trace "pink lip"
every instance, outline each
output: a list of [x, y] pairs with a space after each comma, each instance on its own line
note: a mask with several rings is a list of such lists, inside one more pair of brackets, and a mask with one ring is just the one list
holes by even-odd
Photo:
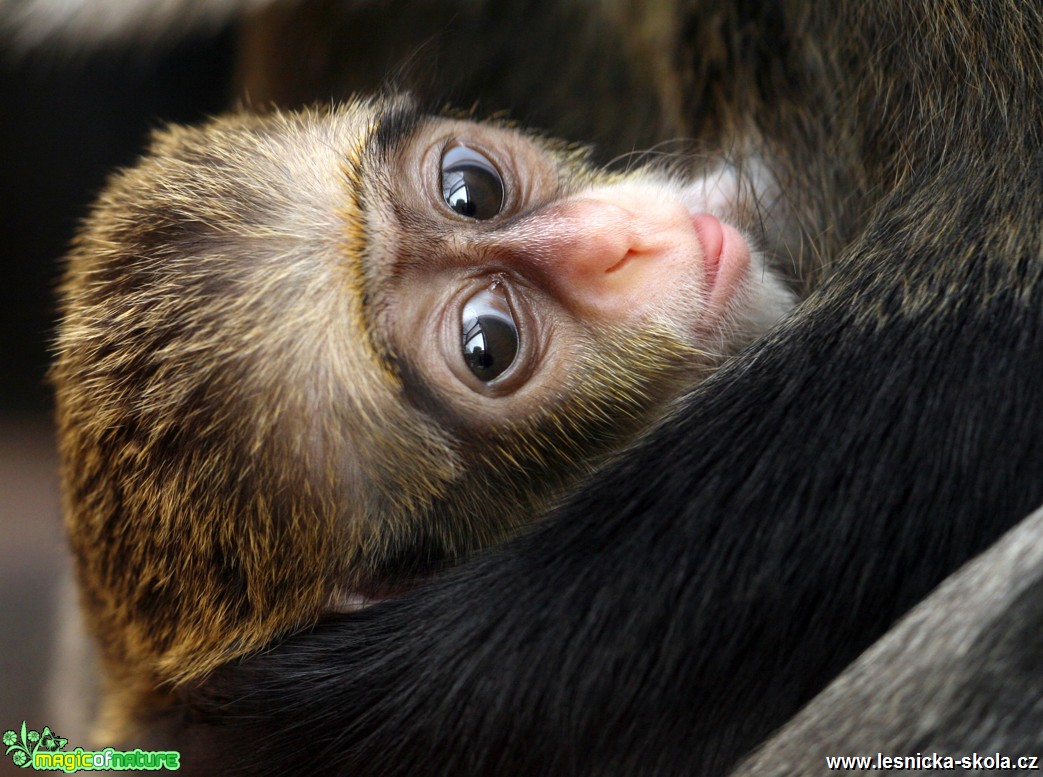
[[722, 226], [718, 219], [709, 214], [698, 214], [691, 219], [703, 251], [706, 274], [707, 292], [713, 289], [717, 279], [724, 239]]

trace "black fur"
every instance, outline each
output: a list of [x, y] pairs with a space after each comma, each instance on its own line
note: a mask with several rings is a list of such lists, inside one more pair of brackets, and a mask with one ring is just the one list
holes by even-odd
[[[908, 773], [938, 773], [952, 757], [956, 770], [1027, 774], [1042, 770], [1040, 745], [1043, 740], [1043, 563], [1043, 509], [1029, 517], [980, 558], [951, 578], [833, 683], [775, 737], [735, 771], [731, 777], [784, 777], [822, 773], [830, 757], [903, 758]], [[848, 763], [836, 773], [864, 775], [868, 769]], [[1010, 758], [1010, 763], [988, 764], [989, 759]]]

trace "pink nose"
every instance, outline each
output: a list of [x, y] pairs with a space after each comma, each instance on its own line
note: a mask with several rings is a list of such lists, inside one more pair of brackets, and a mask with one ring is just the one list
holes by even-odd
[[[630, 201], [620, 202], [606, 197], [577, 199], [554, 204], [513, 225], [497, 235], [498, 246], [520, 272], [537, 274], [567, 306], [575, 307], [577, 313], [612, 318], [629, 318], [662, 302], [661, 294], [703, 275], [700, 269], [705, 252], [701, 245], [699, 225], [682, 205], [674, 203]], [[705, 226], [701, 231], [711, 233]]]

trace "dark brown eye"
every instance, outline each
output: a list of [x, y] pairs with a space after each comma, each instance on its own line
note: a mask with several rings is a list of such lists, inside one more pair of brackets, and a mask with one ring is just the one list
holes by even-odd
[[478, 220], [490, 219], [499, 214], [504, 202], [504, 186], [501, 177], [493, 164], [481, 153], [465, 146], [454, 146], [444, 153], [441, 164], [441, 186], [444, 200], [453, 211], [464, 216]]
[[491, 382], [505, 372], [512, 364], [519, 350], [519, 333], [505, 294], [495, 285], [476, 294], [465, 304], [461, 319], [461, 335], [464, 360], [470, 371], [482, 382]]

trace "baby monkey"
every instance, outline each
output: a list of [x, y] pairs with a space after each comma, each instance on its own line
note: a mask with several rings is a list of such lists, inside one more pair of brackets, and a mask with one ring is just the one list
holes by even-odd
[[671, 401], [784, 315], [795, 300], [741, 227], [756, 223], [737, 174], [725, 166], [692, 182], [649, 169], [616, 174], [592, 168], [581, 150], [505, 126], [424, 115], [408, 97], [391, 96], [291, 114], [229, 115], [197, 128], [172, 127], [157, 134], [145, 159], [114, 177], [85, 224], [68, 261], [55, 370], [66, 515], [90, 628], [101, 647], [108, 682], [106, 735], [129, 735], [133, 720], [163, 706], [167, 691], [358, 600], [383, 596], [447, 562], [498, 542], [533, 520], [556, 497], [668, 411]]

